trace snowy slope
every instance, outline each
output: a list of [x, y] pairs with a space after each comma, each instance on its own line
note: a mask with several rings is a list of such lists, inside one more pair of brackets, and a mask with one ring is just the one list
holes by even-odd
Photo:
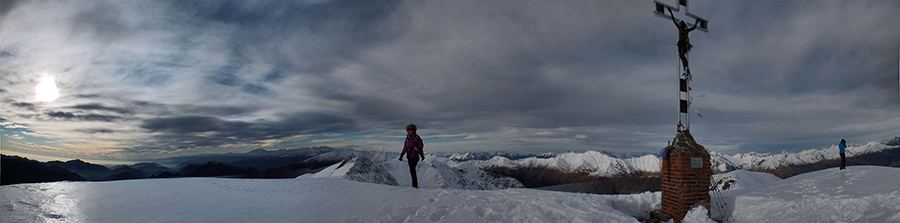
[[364, 183], [337, 178], [263, 179], [182, 178], [100, 182], [67, 182], [9, 185], [0, 187], [0, 222], [244, 222], [638, 222], [631, 215], [643, 215], [659, 207], [659, 193], [651, 193], [623, 196], [580, 194], [524, 189], [492, 190], [487, 191], [444, 189], [419, 189]]
[[[525, 187], [514, 178], [507, 177], [493, 176], [468, 163], [455, 162], [443, 157], [430, 157], [419, 162], [416, 169], [420, 188], [445, 188], [479, 190], [488, 190]], [[318, 178], [328, 177], [349, 179], [364, 182], [391, 185], [412, 186], [408, 162], [394, 159], [386, 161], [381, 160], [377, 162], [373, 161], [368, 154], [359, 154], [353, 158], [335, 164], [322, 170], [318, 173], [301, 176], [301, 178], [307, 177]]]
[[[802, 174], [750, 190], [727, 190], [722, 192], [728, 207], [726, 212], [738, 222], [900, 222], [900, 168], [873, 166], [850, 166], [843, 171], [833, 168]], [[712, 207], [713, 216], [721, 216], [721, 210]]]
[[316, 173], [306, 175], [300, 177], [323, 178], [342, 178], [361, 182], [370, 183], [390, 185], [398, 186], [399, 185], [395, 177], [388, 172], [382, 165], [377, 164], [368, 158], [363, 156], [357, 156], [345, 160], [328, 167]]
[[355, 150], [349, 149], [338, 149], [313, 156], [305, 161], [336, 161], [343, 160], [356, 154], [361, 153], [361, 152]]
[[[357, 182], [339, 177], [312, 177], [308, 175], [295, 179], [177, 178], [98, 182], [59, 182], [0, 186], [0, 222], [637, 222], [635, 216], [646, 219], [651, 211], [660, 209], [659, 192], [628, 195], [600, 195], [521, 189], [487, 190], [430, 189]], [[900, 168], [869, 166], [851, 166], [841, 172], [835, 168], [807, 173], [742, 190], [723, 190], [724, 199], [728, 204], [725, 210], [737, 222], [900, 222]], [[711, 222], [704, 217], [706, 211], [698, 208], [688, 214], [685, 222]], [[724, 212], [714, 203], [711, 212], [716, 218]], [[332, 169], [337, 173], [349, 173], [353, 167]], [[740, 171], [733, 176], [744, 180]]]
[[709, 151], [711, 162], [711, 167], [715, 173], [716, 172], [722, 173], [744, 168], [742, 161], [737, 159], [732, 156], [717, 152], [713, 151]]
[[[748, 171], [746, 170], [735, 170], [730, 172], [721, 174], [714, 174], [713, 177], [715, 181], [720, 182], [717, 187], [721, 190], [730, 190], [749, 189], [756, 188], [772, 184], [782, 180], [782, 179], [770, 173]], [[728, 186], [724, 185], [728, 184]]]

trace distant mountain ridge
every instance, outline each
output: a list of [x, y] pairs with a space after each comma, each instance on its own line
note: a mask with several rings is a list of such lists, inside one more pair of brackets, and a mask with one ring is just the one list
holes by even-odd
[[600, 152], [590, 151], [581, 153], [564, 153], [548, 158], [531, 157], [522, 159], [514, 160], [498, 156], [485, 161], [477, 160], [467, 161], [482, 168], [489, 168], [502, 167], [506, 168], [533, 167], [545, 167], [554, 168], [566, 172], [586, 173], [597, 176], [620, 176], [641, 175], [645, 173], [660, 172], [659, 159], [656, 155], [646, 155], [638, 157], [624, 158], [616, 158]]
[[[500, 151], [485, 151], [471, 152], [457, 153], [439, 154], [447, 157], [452, 160], [457, 161], [484, 160], [488, 160], [497, 157], [501, 157], [514, 160], [533, 157], [542, 158], [548, 158], [555, 157], [557, 154], [550, 152], [523, 152], [499, 150]], [[607, 151], [592, 151], [594, 152], [601, 153], [607, 156], [617, 158], [624, 158], [637, 157], [647, 155], [652, 155], [652, 153], [642, 152], [615, 153]], [[572, 151], [567, 153], [573, 153]]]
[[[4, 183], [26, 183], [49, 182], [64, 180], [78, 180], [99, 181], [152, 178], [187, 177], [220, 177], [263, 178], [292, 178], [303, 174], [317, 171], [342, 159], [355, 151], [336, 150], [329, 147], [310, 147], [293, 149], [265, 150], [258, 149], [246, 153], [212, 154], [182, 157], [176, 157], [172, 160], [184, 161], [184, 165], [179, 168], [171, 168], [155, 163], [144, 162], [131, 165], [118, 165], [111, 167], [91, 163], [78, 159], [67, 161], [57, 161], [41, 162], [20, 157], [3, 155], [3, 173], [2, 177]], [[213, 158], [209, 161], [193, 160], [203, 158]], [[232, 160], [232, 162], [222, 162], [216, 160]]]
[[[721, 163], [734, 163], [738, 169], [759, 170], [769, 170], [794, 165], [801, 165], [810, 164], [827, 160], [839, 159], [839, 149], [836, 144], [828, 148], [804, 150], [798, 153], [785, 151], [781, 153], [757, 153], [753, 152], [749, 153], [737, 154], [733, 156], [719, 156], [726, 159], [730, 158], [732, 159]], [[900, 146], [895, 146], [889, 145], [879, 142], [869, 142], [869, 143], [858, 145], [849, 145], [846, 149], [848, 158], [866, 154], [877, 153], [887, 150], [900, 148]], [[720, 168], [717, 170], [724, 170]]]
[[900, 137], [896, 137], [892, 139], [889, 139], [882, 141], [882, 145], [883, 144], [890, 146], [900, 146]]
[[69, 180], [76, 181], [81, 181], [86, 180], [78, 174], [62, 168], [56, 167], [52, 167], [38, 161], [28, 159], [23, 157], [2, 155], [0, 159], [0, 185], [4, 185], [22, 183], [31, 183], [48, 182]]
[[[614, 178], [627, 181], [637, 185], [650, 185], [654, 180], [641, 178], [659, 176], [659, 155], [646, 153], [618, 154], [594, 151], [560, 153], [528, 153], [504, 151], [463, 153], [430, 153], [426, 172], [435, 178], [433, 182], [469, 182], [463, 188], [494, 188], [474, 179], [490, 179], [486, 175], [513, 177], [526, 187], [543, 187], [561, 184], [568, 184]], [[352, 156], [364, 156], [370, 161], [387, 167], [389, 172], [402, 175], [407, 167], [397, 164], [396, 158], [400, 155], [395, 152], [360, 151], [351, 149], [336, 149], [328, 147], [269, 150], [254, 150], [246, 153], [210, 154], [174, 158], [186, 162], [181, 168], [170, 168], [154, 163], [140, 163], [128, 166], [122, 165], [111, 168], [78, 160], [42, 162], [46, 169], [71, 171], [83, 179], [96, 181], [101, 180], [137, 179], [152, 177], [189, 177], [196, 176], [213, 177], [270, 178], [290, 178], [314, 172]], [[722, 173], [740, 169], [769, 172], [781, 177], [787, 177], [801, 173], [835, 166], [838, 158], [837, 145], [828, 148], [804, 150], [800, 152], [764, 153], [745, 153], [730, 155], [710, 151], [712, 166], [715, 173]], [[893, 139], [863, 144], [851, 144], [848, 148], [848, 165], [867, 165], [900, 166], [900, 144], [900, 136]], [[616, 185], [613, 191], [618, 191], [644, 188], [652, 190], [651, 186]], [[189, 159], [215, 158], [204, 162]], [[434, 158], [446, 160], [442, 162], [430, 162]], [[446, 183], [447, 187], [456, 187], [457, 183]], [[464, 175], [467, 173], [479, 173], [474, 176]], [[232, 160], [226, 162], [216, 160]]]
[[[496, 156], [487, 160], [470, 159], [468, 162], [485, 169], [492, 169], [545, 168], [549, 168], [569, 173], [585, 173], [592, 176], [605, 177], [638, 176], [654, 176], [660, 172], [660, 161], [658, 155], [645, 155], [636, 157], [620, 158], [611, 156], [606, 153], [591, 151], [579, 153], [564, 153], [549, 157], [529, 157], [515, 160], [500, 156]], [[811, 165], [832, 160], [839, 159], [838, 149], [835, 145], [828, 148], [804, 150], [798, 153], [785, 151], [781, 153], [741, 153], [730, 156], [722, 153], [711, 151], [710, 153], [713, 172], [722, 173], [740, 169], [770, 172], [785, 171], [779, 169], [790, 168], [794, 166]], [[893, 145], [894, 141], [900, 141], [900, 137], [882, 142], [870, 142], [865, 144], [851, 145], [846, 148], [848, 159], [854, 159], [856, 163], [874, 165], [893, 166], [896, 161], [889, 159], [894, 150], [900, 150], [900, 145]], [[884, 153], [889, 155], [887, 160], [883, 157], [864, 157], [868, 159], [879, 159], [879, 161], [862, 161], [860, 155]], [[471, 155], [461, 154], [454, 154], [450, 157], [472, 157]], [[777, 174], [781, 177], [787, 177], [791, 174]]]
[[286, 165], [296, 162], [299, 162], [318, 155], [334, 151], [337, 149], [321, 145], [320, 147], [305, 147], [285, 149], [268, 150], [262, 149], [257, 149], [242, 153], [208, 154], [201, 154], [184, 156], [170, 157], [153, 161], [177, 167], [175, 168], [179, 169], [188, 165], [195, 164], [200, 165], [210, 161], [228, 163], [245, 162], [242, 165], [250, 166], [259, 169], [270, 168], [268, 161], [274, 161]]
[[510, 159], [519, 159], [537, 156], [541, 153], [527, 153], [512, 151], [479, 151], [477, 152], [454, 153], [447, 155], [450, 160], [458, 161], [481, 160], [487, 160], [496, 157], [504, 157]]

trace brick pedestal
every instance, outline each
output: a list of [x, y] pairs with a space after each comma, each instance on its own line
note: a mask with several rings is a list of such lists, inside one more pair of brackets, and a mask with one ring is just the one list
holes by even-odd
[[709, 210], [710, 202], [709, 189], [710, 185], [711, 169], [710, 156], [707, 150], [703, 146], [696, 143], [688, 131], [683, 131], [678, 133], [673, 141], [672, 145], [668, 146], [664, 152], [661, 166], [662, 194], [662, 212], [678, 220], [682, 219], [691, 208], [702, 205]]

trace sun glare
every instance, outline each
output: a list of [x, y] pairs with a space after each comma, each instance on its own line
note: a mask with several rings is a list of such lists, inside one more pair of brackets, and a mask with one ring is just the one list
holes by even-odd
[[41, 80], [39, 84], [35, 88], [36, 93], [34, 98], [38, 101], [43, 101], [47, 102], [56, 100], [59, 96], [59, 90], [57, 87], [54, 77], [45, 76]]

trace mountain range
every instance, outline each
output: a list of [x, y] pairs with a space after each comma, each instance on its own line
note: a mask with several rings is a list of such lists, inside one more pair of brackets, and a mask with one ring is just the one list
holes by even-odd
[[340, 161], [353, 152], [324, 147], [288, 149], [270, 151], [262, 150], [255, 150], [247, 153], [213, 154], [171, 158], [167, 163], [180, 162], [176, 168], [171, 168], [155, 163], [146, 162], [129, 165], [118, 165], [109, 167], [80, 160], [40, 162], [17, 156], [2, 155], [2, 164], [1, 185], [20, 183], [48, 182], [65, 180], [76, 181], [99, 181], [154, 178], [189, 177], [227, 177], [250, 178], [292, 178], [307, 173], [315, 172], [336, 162]]
[[[659, 190], [659, 156], [655, 154], [617, 154], [593, 151], [555, 154], [551, 153], [527, 153], [500, 151], [455, 153], [431, 153], [428, 159], [420, 163], [419, 177], [431, 177], [430, 182], [441, 182], [430, 186], [467, 189], [490, 189], [520, 187], [599, 193], [628, 193]], [[400, 185], [409, 184], [409, 174], [405, 162], [399, 162], [394, 159], [400, 155], [395, 152], [360, 151], [351, 149], [336, 149], [328, 147], [269, 150], [255, 150], [245, 153], [213, 154], [175, 157], [163, 162], [178, 163], [175, 169], [151, 162], [109, 167], [85, 162], [81, 160], [40, 162], [13, 156], [3, 156], [3, 184], [68, 180], [85, 180], [94, 181], [151, 178], [186, 177], [288, 178], [313, 173], [340, 162], [350, 162], [359, 168], [364, 165], [368, 169], [355, 169], [359, 174], [350, 176], [364, 182], [373, 177], [377, 180], [379, 170], [387, 171]], [[731, 155], [710, 151], [712, 167], [716, 174], [742, 169], [772, 173], [782, 178], [839, 165], [837, 146], [827, 148], [806, 150], [801, 152], [761, 153], [742, 153]], [[900, 137], [888, 140], [851, 145], [847, 148], [848, 165], [863, 165], [900, 166]]]
[[[606, 177], [621, 176], [643, 176], [657, 174], [660, 170], [660, 163], [659, 156], [650, 154], [641, 156], [624, 158], [614, 157], [606, 153], [591, 151], [579, 153], [572, 152], [540, 157], [529, 157], [515, 160], [500, 156], [496, 156], [486, 160], [472, 159], [468, 161], [479, 167], [488, 169], [495, 168], [507, 168], [512, 169], [542, 167], [555, 169], [563, 172], [578, 173], [585, 173], [589, 175]], [[710, 151], [713, 172], [723, 173], [738, 169], [742, 169], [758, 171], [776, 170], [781, 168], [819, 163], [839, 159], [838, 149], [836, 145], [828, 148], [804, 150], [798, 153], [785, 151], [778, 153], [740, 153], [731, 155]], [[897, 166], [900, 161], [900, 157], [889, 154], [895, 154], [900, 145], [884, 144], [891, 141], [873, 142], [857, 145], [851, 145], [846, 148], [848, 159], [860, 164], [867, 164], [889, 166]], [[886, 154], [890, 156], [870, 157], [866, 154]], [[450, 158], [465, 156], [465, 155], [453, 154]]]

